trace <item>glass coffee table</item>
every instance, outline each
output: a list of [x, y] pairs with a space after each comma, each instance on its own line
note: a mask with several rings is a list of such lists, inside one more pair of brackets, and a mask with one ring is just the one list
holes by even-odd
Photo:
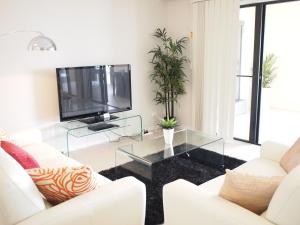
[[188, 129], [185, 129], [174, 132], [173, 145], [165, 145], [164, 139], [163, 135], [152, 139], [147, 139], [124, 146], [119, 147], [116, 151], [115, 158], [115, 168], [122, 167], [146, 178], [152, 180], [153, 176], [153, 168], [160, 163], [173, 157], [179, 156], [188, 157], [192, 160], [195, 160], [201, 163], [222, 168], [224, 167], [224, 143], [223, 138], [206, 135], [201, 132]]

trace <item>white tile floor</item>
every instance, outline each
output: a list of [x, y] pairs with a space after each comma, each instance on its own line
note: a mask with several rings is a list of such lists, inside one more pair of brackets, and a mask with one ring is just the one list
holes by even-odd
[[[111, 168], [115, 166], [115, 151], [119, 145], [120, 146], [125, 145], [133, 141], [129, 139], [125, 138], [118, 142], [108, 143], [95, 146], [71, 152], [69, 156], [73, 158], [85, 165], [90, 165], [95, 171], [99, 171]], [[249, 144], [237, 141], [233, 141], [229, 143], [225, 143], [225, 154], [233, 157], [245, 160], [250, 160], [259, 157], [259, 146]], [[147, 138], [152, 138], [148, 136]]]

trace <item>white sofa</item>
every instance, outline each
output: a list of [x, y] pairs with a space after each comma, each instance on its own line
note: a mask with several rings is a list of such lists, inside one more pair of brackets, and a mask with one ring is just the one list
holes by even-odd
[[[140, 225], [144, 224], [145, 216], [146, 193], [144, 184], [132, 177], [128, 177], [113, 182], [97, 173], [97, 177], [100, 185], [100, 188], [72, 199], [56, 206], [52, 206], [44, 200], [35, 185], [22, 167], [2, 149], [0, 147], [0, 225], [88, 225]], [[12, 140], [35, 157], [41, 167], [50, 167], [75, 166], [80, 165], [80, 163], [65, 156], [55, 149], [48, 145], [42, 142], [41, 134], [38, 130], [32, 129], [10, 135]]]
[[261, 148], [261, 157], [257, 159], [248, 162], [235, 169], [244, 173], [266, 176], [286, 176], [276, 191], [267, 210], [262, 215], [258, 215], [251, 212], [218, 196], [218, 193], [224, 181], [224, 176], [218, 177], [203, 184], [198, 186], [183, 180], [178, 180], [164, 186], [163, 194], [165, 221], [165, 225], [259, 225], [300, 225], [300, 165], [288, 174], [280, 166], [279, 161], [288, 148], [287, 146], [271, 142], [265, 142]]

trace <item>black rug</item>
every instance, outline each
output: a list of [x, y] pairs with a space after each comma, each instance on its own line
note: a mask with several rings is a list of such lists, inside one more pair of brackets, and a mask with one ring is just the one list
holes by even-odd
[[[167, 159], [152, 166], [152, 181], [142, 176], [132, 172], [128, 169], [141, 172], [144, 168], [141, 168], [139, 163], [133, 162], [128, 163], [121, 166], [100, 172], [100, 174], [112, 180], [114, 180], [129, 176], [134, 176], [146, 185], [147, 198], [146, 209], [146, 218], [145, 225], [151, 225], [162, 224], [164, 220], [162, 196], [162, 189], [164, 185], [178, 179], [184, 179], [197, 185], [201, 184], [225, 173], [225, 169], [233, 169], [244, 163], [244, 161], [226, 156], [224, 156], [208, 151], [201, 149], [195, 149], [188, 155], [182, 155]], [[124, 166], [130, 168], [125, 170]]]

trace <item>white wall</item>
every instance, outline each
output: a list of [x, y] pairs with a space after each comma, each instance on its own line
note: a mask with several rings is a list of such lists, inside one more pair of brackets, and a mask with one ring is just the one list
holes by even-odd
[[[185, 53], [192, 62], [191, 54], [192, 40], [191, 36], [192, 28], [192, 5], [191, 1], [187, 0], [166, 0], [166, 26], [170, 35], [175, 38], [189, 37], [189, 39]], [[187, 93], [181, 97], [176, 109], [176, 116], [178, 117], [179, 123], [187, 127], [192, 127], [192, 87], [191, 64], [186, 66], [186, 72], [188, 81], [186, 88]]]
[[59, 120], [55, 67], [105, 64], [132, 63], [132, 75], [133, 109], [144, 117], [145, 127], [150, 127], [157, 123], [153, 116], [154, 112], [159, 112], [158, 108], [152, 103], [153, 95], [149, 79], [150, 68], [148, 51], [155, 45], [154, 39], [150, 36], [156, 28], [165, 25], [165, 1], [161, 0], [89, 0], [85, 1], [73, 0], [54, 0], [50, 1], [30, 0], [23, 1], [13, 0], [0, 0], [0, 33], [15, 30], [40, 30], [57, 42], [58, 52], [26, 52], [26, 46], [32, 35], [28, 34], [19, 34], [0, 39], [0, 127], [10, 130], [16, 130], [28, 127], [39, 126]]

